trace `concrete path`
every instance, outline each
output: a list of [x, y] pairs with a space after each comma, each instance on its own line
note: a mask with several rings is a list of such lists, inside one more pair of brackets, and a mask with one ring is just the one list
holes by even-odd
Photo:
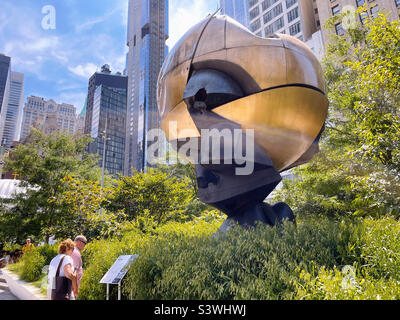
[[10, 291], [8, 287], [8, 285], [2, 273], [1, 268], [0, 270], [0, 300], [18, 300]]

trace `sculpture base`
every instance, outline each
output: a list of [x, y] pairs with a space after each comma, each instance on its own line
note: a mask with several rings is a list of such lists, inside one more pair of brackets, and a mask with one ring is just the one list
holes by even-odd
[[244, 208], [235, 216], [231, 216], [226, 220], [224, 222], [218, 230], [220, 232], [226, 232], [228, 228], [237, 224], [246, 228], [255, 227], [257, 223], [262, 223], [267, 224], [271, 226], [279, 225], [286, 219], [290, 221], [295, 223], [295, 218], [293, 212], [290, 207], [286, 203], [282, 202], [277, 203], [271, 206], [271, 205], [261, 202], [263, 203], [253, 203], [248, 206]]

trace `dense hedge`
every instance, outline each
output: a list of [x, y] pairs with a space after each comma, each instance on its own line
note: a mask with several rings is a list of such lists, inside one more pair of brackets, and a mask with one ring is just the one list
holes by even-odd
[[[84, 274], [81, 284], [79, 299], [105, 299], [105, 285], [98, 283], [118, 256], [124, 254], [139, 254], [123, 282], [123, 299], [350, 299], [400, 299], [400, 222], [389, 217], [378, 219], [366, 218], [354, 220], [333, 221], [325, 217], [301, 217], [296, 226], [290, 223], [273, 228], [263, 225], [249, 231], [239, 228], [232, 229], [222, 236], [215, 233], [221, 223], [219, 218], [200, 219], [185, 224], [174, 222], [158, 227], [148, 227], [143, 230], [133, 229], [119, 239], [94, 241], [89, 243], [83, 252]], [[56, 246], [41, 246], [27, 253], [16, 267], [22, 278], [29, 281], [40, 279], [43, 267], [56, 255]], [[116, 298], [116, 286], [112, 286], [111, 297]]]
[[[139, 254], [139, 258], [132, 265], [123, 283], [124, 298], [143, 299], [380, 299], [400, 299], [400, 225], [398, 221], [388, 218], [377, 220], [370, 219], [337, 222], [324, 218], [312, 217], [301, 220], [296, 227], [289, 223], [280, 228], [271, 228], [267, 226], [260, 226], [250, 232], [239, 228], [232, 230], [225, 235], [217, 237], [212, 236], [220, 224], [203, 222], [183, 224], [168, 224], [146, 235], [134, 232], [127, 235], [121, 240], [94, 242], [87, 246], [88, 250], [85, 254], [87, 268], [81, 286], [80, 299], [105, 299], [105, 287], [98, 282], [119, 254]], [[355, 276], [351, 278], [341, 269], [346, 265], [354, 266]], [[346, 285], [349, 278], [352, 286]], [[116, 295], [115, 288], [111, 295]]]
[[[130, 254], [139, 254], [141, 257], [146, 255], [146, 251], [158, 242], [165, 242], [165, 244], [172, 244], [172, 242], [197, 241], [197, 239], [208, 237], [216, 231], [221, 223], [218, 219], [212, 221], [200, 220], [183, 224], [176, 222], [172, 222], [155, 229], [150, 228], [145, 231], [135, 230], [128, 233], [120, 240], [116, 239], [112, 240], [100, 240], [89, 243], [83, 252], [84, 269], [85, 269], [80, 288], [79, 299], [105, 299], [106, 293], [104, 284], [98, 283], [119, 255]], [[112, 298], [116, 298], [116, 286], [111, 286], [110, 294]], [[128, 282], [123, 280], [123, 287], [127, 286]], [[144, 282], [143, 285], [148, 285]]]

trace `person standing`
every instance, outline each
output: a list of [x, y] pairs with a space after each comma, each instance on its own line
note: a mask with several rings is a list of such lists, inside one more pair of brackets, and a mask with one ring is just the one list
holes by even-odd
[[74, 239], [75, 246], [74, 250], [71, 256], [72, 258], [75, 270], [77, 273], [77, 294], [72, 297], [71, 299], [76, 299], [79, 292], [79, 288], [81, 279], [83, 274], [82, 263], [81, 251], [82, 251], [87, 243], [87, 240], [85, 236], [81, 235], [79, 235]]
[[27, 240], [26, 238], [26, 244], [23, 246], [22, 251], [25, 254], [26, 253], [35, 247], [31, 241], [32, 240], [28, 238]]
[[75, 270], [74, 272], [73, 261], [71, 255], [74, 249], [75, 245], [71, 239], [67, 239], [62, 242], [59, 246], [58, 251], [58, 255], [52, 259], [49, 266], [48, 283], [48, 289], [47, 289], [49, 300], [70, 300], [72, 293], [77, 294], [77, 278]]

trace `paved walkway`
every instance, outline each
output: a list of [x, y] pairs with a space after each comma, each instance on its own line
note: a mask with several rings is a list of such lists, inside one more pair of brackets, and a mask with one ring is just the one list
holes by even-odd
[[9, 290], [8, 286], [3, 276], [1, 269], [0, 270], [0, 300], [18, 300]]

